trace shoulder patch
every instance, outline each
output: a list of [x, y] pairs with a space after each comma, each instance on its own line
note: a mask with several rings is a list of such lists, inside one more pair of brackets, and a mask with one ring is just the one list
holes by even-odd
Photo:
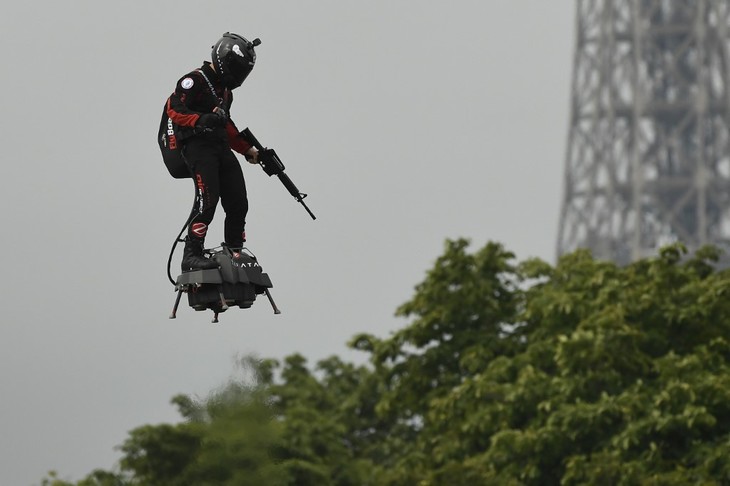
[[181, 81], [181, 87], [185, 89], [190, 89], [194, 84], [193, 78], [187, 77]]

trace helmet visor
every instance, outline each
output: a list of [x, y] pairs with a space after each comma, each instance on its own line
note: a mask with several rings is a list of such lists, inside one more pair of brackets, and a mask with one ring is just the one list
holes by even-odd
[[252, 66], [246, 65], [244, 63], [236, 62], [231, 62], [228, 67], [232, 86], [230, 87], [237, 87], [241, 85], [250, 73], [252, 69]]

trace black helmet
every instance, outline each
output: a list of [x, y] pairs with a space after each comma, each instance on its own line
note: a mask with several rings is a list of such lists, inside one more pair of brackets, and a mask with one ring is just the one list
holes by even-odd
[[252, 70], [255, 63], [256, 57], [254, 47], [262, 43], [258, 38], [251, 42], [236, 34], [226, 32], [221, 38], [212, 48], [212, 63], [220, 75], [223, 82], [229, 89], [234, 89], [240, 86]]

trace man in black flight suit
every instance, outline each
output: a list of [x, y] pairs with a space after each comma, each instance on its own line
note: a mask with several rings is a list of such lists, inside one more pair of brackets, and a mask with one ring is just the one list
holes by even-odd
[[234, 250], [242, 247], [245, 240], [245, 219], [249, 208], [242, 169], [232, 150], [242, 153], [250, 163], [256, 164], [258, 160], [258, 150], [243, 139], [229, 115], [233, 99], [232, 90], [240, 86], [252, 70], [256, 59], [254, 47], [260, 44], [259, 38], [251, 42], [240, 36], [226, 32], [212, 48], [211, 62], [205, 62], [202, 66], [179, 79], [174, 92], [168, 99], [166, 107], [167, 114], [180, 129], [185, 161], [191, 170], [199, 203], [189, 224], [181, 266], [183, 272], [199, 269], [217, 268], [217, 263], [205, 257], [203, 253], [205, 239], [209, 225], [213, 219], [219, 198], [225, 212], [224, 233], [225, 243]]

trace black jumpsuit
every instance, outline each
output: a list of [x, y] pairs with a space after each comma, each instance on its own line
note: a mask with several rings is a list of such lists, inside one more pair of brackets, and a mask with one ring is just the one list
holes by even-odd
[[212, 68], [207, 61], [202, 67], [183, 76], [177, 83], [175, 91], [169, 98], [167, 104], [167, 114], [180, 128], [185, 160], [192, 171], [196, 190], [199, 196], [200, 206], [193, 209], [194, 215], [188, 228], [188, 238], [204, 240], [209, 225], [213, 219], [219, 198], [225, 212], [224, 236], [227, 245], [240, 248], [245, 240], [245, 222], [248, 206], [245, 182], [240, 164], [231, 149], [243, 154], [252, 146], [241, 137], [233, 121], [228, 118], [225, 126], [202, 132], [200, 128], [195, 128], [200, 116], [212, 112], [217, 106], [229, 113], [233, 99], [231, 91], [223, 86], [218, 75]]

